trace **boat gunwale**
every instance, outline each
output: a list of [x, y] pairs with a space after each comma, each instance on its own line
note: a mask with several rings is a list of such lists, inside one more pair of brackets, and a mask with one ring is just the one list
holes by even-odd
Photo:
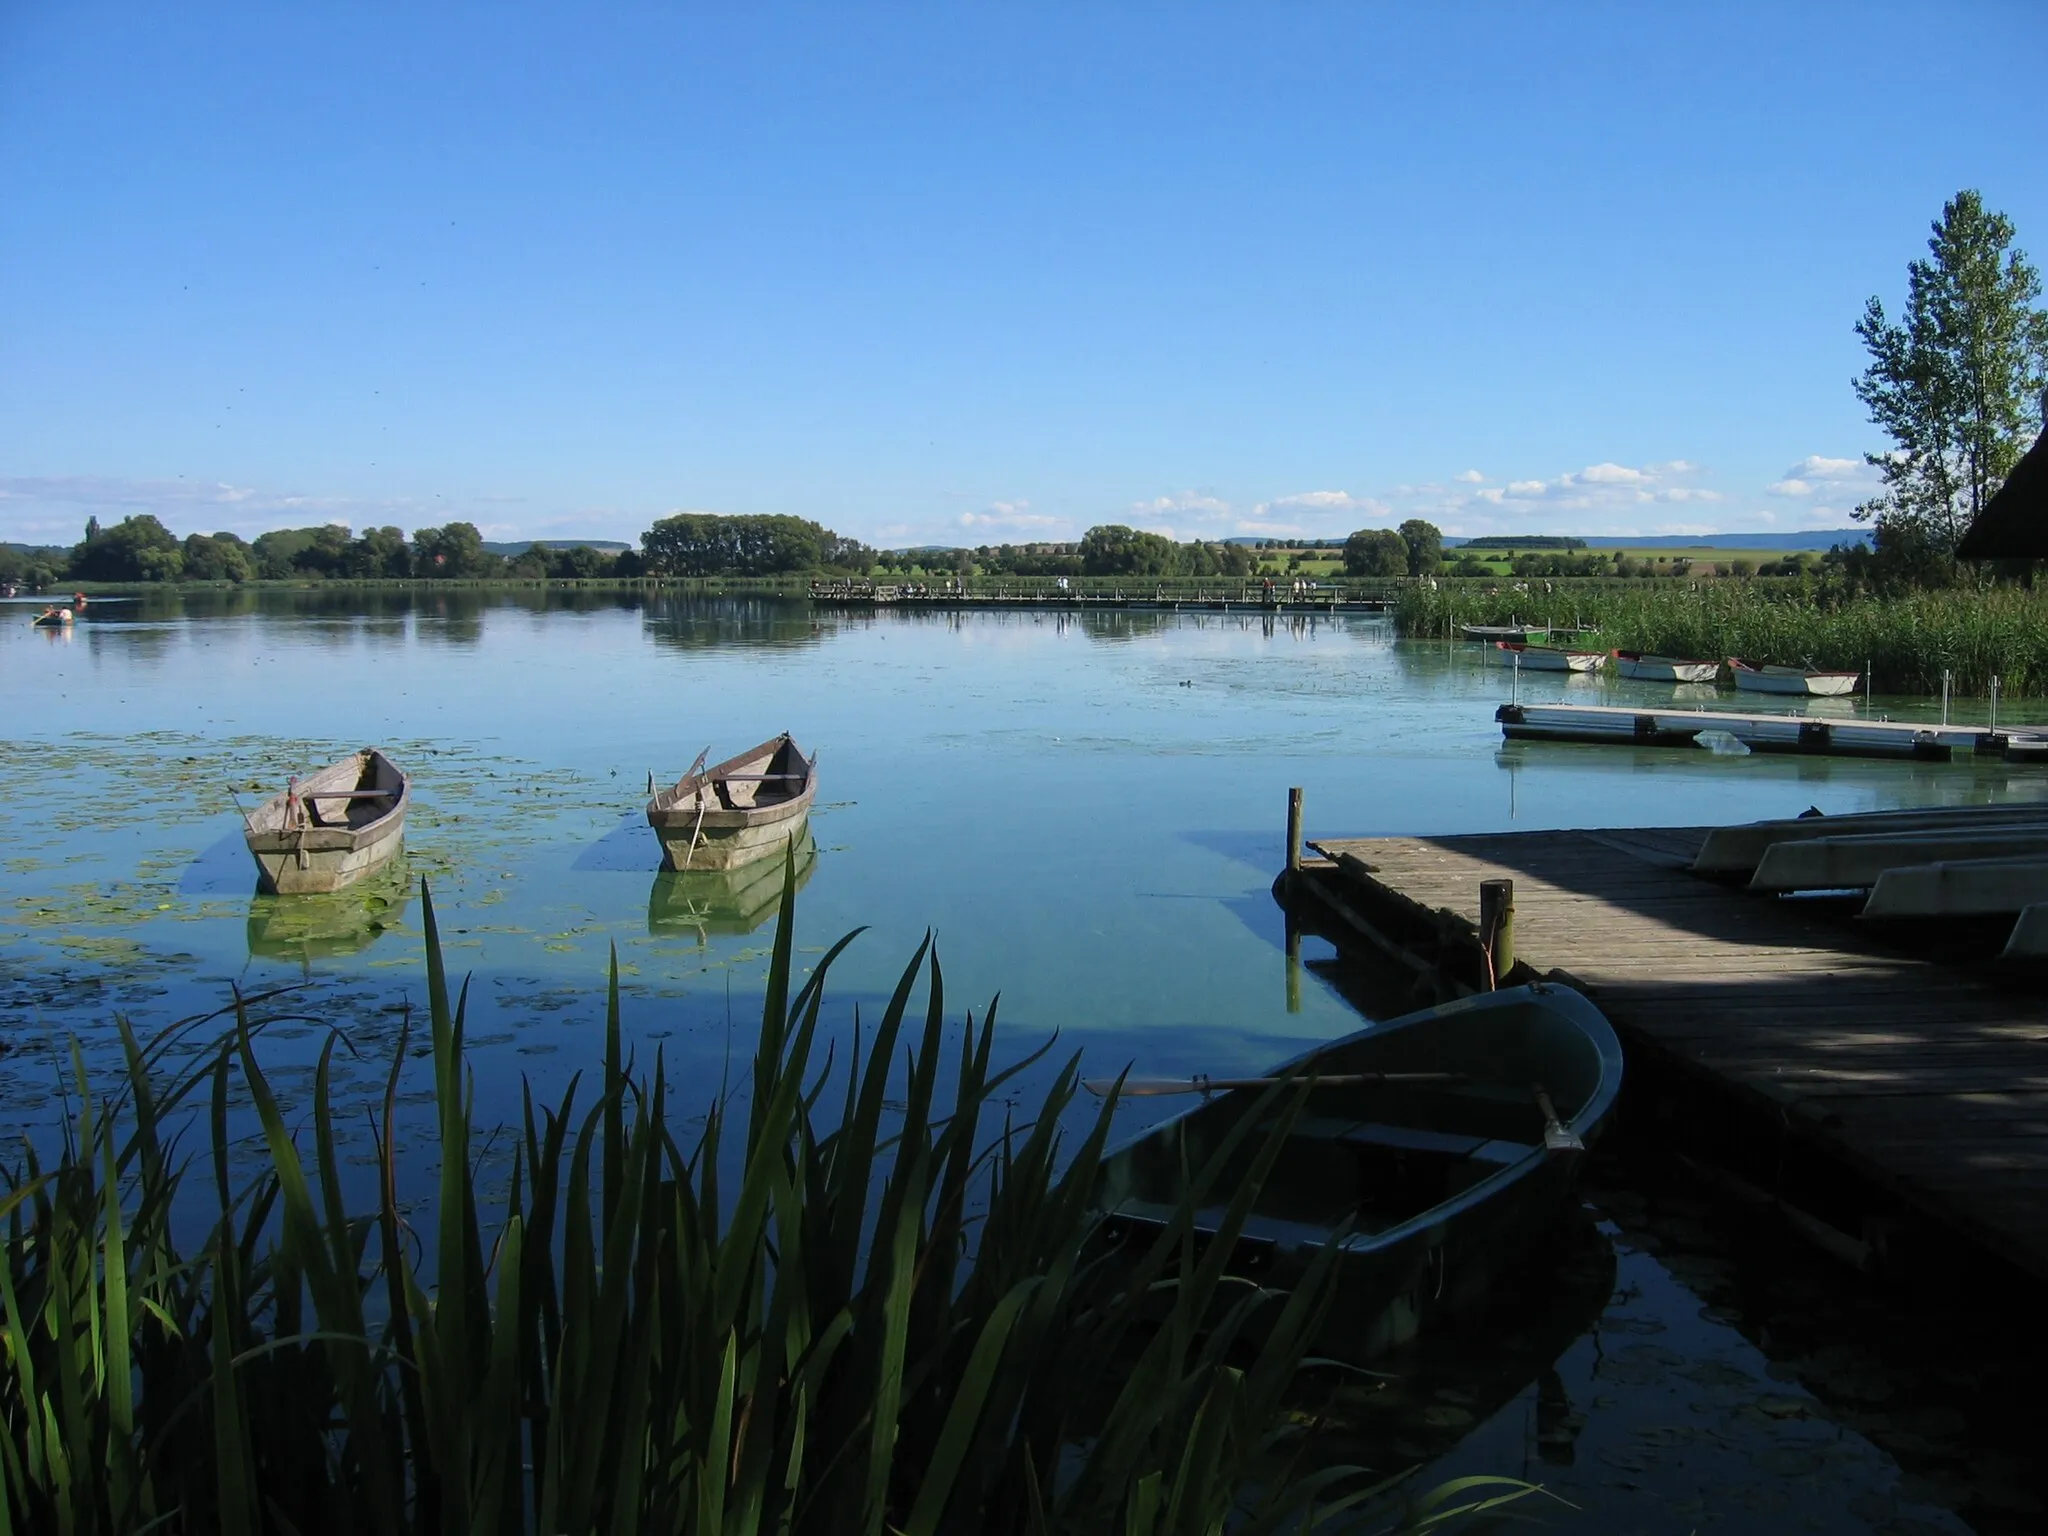
[[695, 799], [725, 776], [738, 773], [752, 763], [769, 761], [787, 745], [803, 765], [803, 784], [796, 794], [763, 804], [728, 808], [714, 804], [702, 807], [702, 826], [722, 829], [767, 824], [787, 819], [809, 808], [815, 793], [817, 779], [815, 755], [807, 757], [787, 730], [716, 765], [687, 775], [650, 797], [646, 806], [647, 823], [657, 829], [674, 824], [669, 818], [697, 822], [700, 811]]
[[[1282, 1079], [1298, 1073], [1302, 1065], [1355, 1043], [1427, 1026], [1459, 1013], [1533, 1004], [1562, 1013], [1592, 1046], [1598, 1066], [1597, 1079], [1581, 1104], [1564, 1124], [1585, 1141], [1611, 1112], [1620, 1090], [1624, 1059], [1619, 1037], [1595, 1004], [1575, 987], [1539, 980], [1521, 986], [1474, 994], [1388, 1020], [1314, 1047], [1264, 1075]], [[1394, 1247], [1451, 1220], [1533, 1174], [1554, 1155], [1549, 1148], [1531, 1143], [1528, 1153], [1452, 1195], [1396, 1223], [1372, 1232], [1351, 1232], [1338, 1239], [1333, 1228], [1326, 1245], [1346, 1254], [1361, 1254]], [[1228, 1102], [1233, 1097], [1279, 1092], [1277, 1088], [1229, 1090], [1153, 1126], [1104, 1154], [1102, 1167], [1205, 1108]], [[1114, 1206], [1100, 1212], [1107, 1219], [1119, 1215]]]
[[[287, 852], [331, 852], [366, 849], [401, 830], [410, 799], [410, 776], [379, 748], [365, 746], [306, 776], [295, 789], [303, 802], [307, 790], [329, 776], [346, 777], [339, 772], [353, 762], [355, 778], [381, 764], [397, 780], [397, 794], [380, 814], [358, 825], [313, 823], [297, 828], [283, 825], [287, 803], [295, 791], [293, 786], [277, 793], [243, 816], [245, 843], [252, 854]], [[277, 814], [277, 824], [258, 826], [258, 819], [274, 809]]]

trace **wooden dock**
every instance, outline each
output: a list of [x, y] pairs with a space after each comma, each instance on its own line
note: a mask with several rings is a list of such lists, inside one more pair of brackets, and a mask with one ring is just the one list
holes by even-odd
[[1663, 747], [1697, 747], [1702, 732], [1719, 732], [1755, 752], [1949, 761], [1959, 756], [1996, 756], [2011, 761], [2042, 763], [2048, 748], [2048, 728], [2037, 726], [1991, 726], [1898, 721], [1823, 714], [1743, 712], [1699, 707], [1655, 709], [1567, 703], [1533, 704], [1508, 703], [1498, 707], [1495, 717], [1506, 739]]
[[1776, 899], [1732, 889], [1685, 872], [1707, 829], [1631, 829], [1325, 841], [1309, 845], [1324, 856], [1282, 876], [1277, 891], [1290, 912], [1383, 949], [1451, 991], [1485, 986], [1487, 963], [1478, 936], [1481, 881], [1512, 880], [1515, 975], [1556, 973], [1594, 998], [1632, 1050], [1733, 1092], [1756, 1122], [1755, 1110], [1889, 1192], [1906, 1208], [1967, 1236], [2038, 1278], [2048, 1277], [2048, 999], [2040, 986], [1985, 961], [1949, 962], [1892, 945], [1823, 904]]

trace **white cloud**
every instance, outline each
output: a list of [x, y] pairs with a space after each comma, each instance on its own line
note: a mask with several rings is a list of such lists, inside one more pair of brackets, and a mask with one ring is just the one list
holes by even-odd
[[1055, 516], [1004, 510], [1004, 504], [998, 503], [989, 512], [960, 514], [958, 521], [965, 528], [998, 528], [1024, 530], [1046, 530], [1065, 526], [1068, 520]]
[[1549, 488], [1546, 482], [1539, 480], [1523, 480], [1511, 482], [1506, 489], [1506, 494], [1520, 498], [1529, 498], [1542, 495]]
[[1564, 477], [1567, 481], [1576, 480], [1597, 484], [1641, 484], [1652, 478], [1647, 472], [1608, 462], [1586, 467], [1576, 477], [1568, 476]]
[[1483, 483], [1488, 477], [1476, 469], [1468, 469], [1458, 473], [1453, 477], [1456, 481], [1473, 484]]
[[1809, 455], [1785, 471], [1781, 478], [1769, 484], [1766, 489], [1771, 495], [1788, 498], [1831, 496], [1837, 499], [1862, 500], [1879, 485], [1879, 477], [1874, 468], [1860, 460], [1816, 455]]
[[1157, 517], [1175, 514], [1192, 514], [1219, 517], [1227, 516], [1233, 511], [1230, 502], [1194, 490], [1132, 503], [1130, 509], [1132, 515], [1139, 517]]
[[1361, 497], [1342, 490], [1319, 490], [1286, 495], [1261, 504], [1255, 509], [1254, 516], [1263, 516], [1270, 511], [1284, 510], [1311, 513], [1360, 513], [1383, 516], [1390, 510], [1385, 502], [1373, 497]]

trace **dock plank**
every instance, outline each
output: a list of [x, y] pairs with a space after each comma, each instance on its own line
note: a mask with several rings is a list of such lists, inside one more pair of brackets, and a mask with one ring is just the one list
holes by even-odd
[[1951, 965], [1920, 956], [1818, 904], [1750, 893], [1686, 873], [1709, 828], [1683, 827], [1326, 840], [1310, 845], [1327, 860], [1312, 877], [1357, 900], [1476, 945], [1479, 884], [1486, 879], [1514, 880], [1516, 954], [1539, 972], [1560, 973], [1588, 992], [1633, 1046], [1654, 1048], [1787, 1112], [1800, 1127], [1928, 1214], [1958, 1227], [2037, 1275], [2048, 1277], [2048, 996], [2010, 984], [1989, 965]]

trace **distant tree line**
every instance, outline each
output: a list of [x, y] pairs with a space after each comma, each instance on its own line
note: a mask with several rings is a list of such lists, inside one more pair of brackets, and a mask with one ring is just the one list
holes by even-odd
[[1257, 573], [1258, 560], [1246, 545], [1216, 541], [1177, 542], [1163, 535], [1122, 525], [1101, 525], [1088, 529], [1080, 541], [887, 552], [877, 557], [877, 565], [886, 572], [950, 568], [961, 574], [1032, 577], [1079, 576], [1145, 578], [1187, 577], [1245, 578]]
[[1467, 539], [1462, 546], [1467, 549], [1546, 550], [1578, 550], [1586, 548], [1584, 539], [1568, 536], [1546, 535], [1487, 535]]
[[341, 525], [271, 531], [248, 542], [232, 532], [194, 533], [180, 540], [152, 514], [138, 514], [106, 527], [89, 518], [84, 539], [67, 551], [36, 551], [32, 556], [0, 548], [0, 580], [46, 585], [59, 582], [146, 582], [323, 579], [392, 579], [579, 578], [640, 576], [646, 567], [638, 552], [535, 546], [508, 558], [486, 549], [478, 528], [464, 521], [414, 530], [410, 538], [394, 525], [367, 529], [358, 537]]

